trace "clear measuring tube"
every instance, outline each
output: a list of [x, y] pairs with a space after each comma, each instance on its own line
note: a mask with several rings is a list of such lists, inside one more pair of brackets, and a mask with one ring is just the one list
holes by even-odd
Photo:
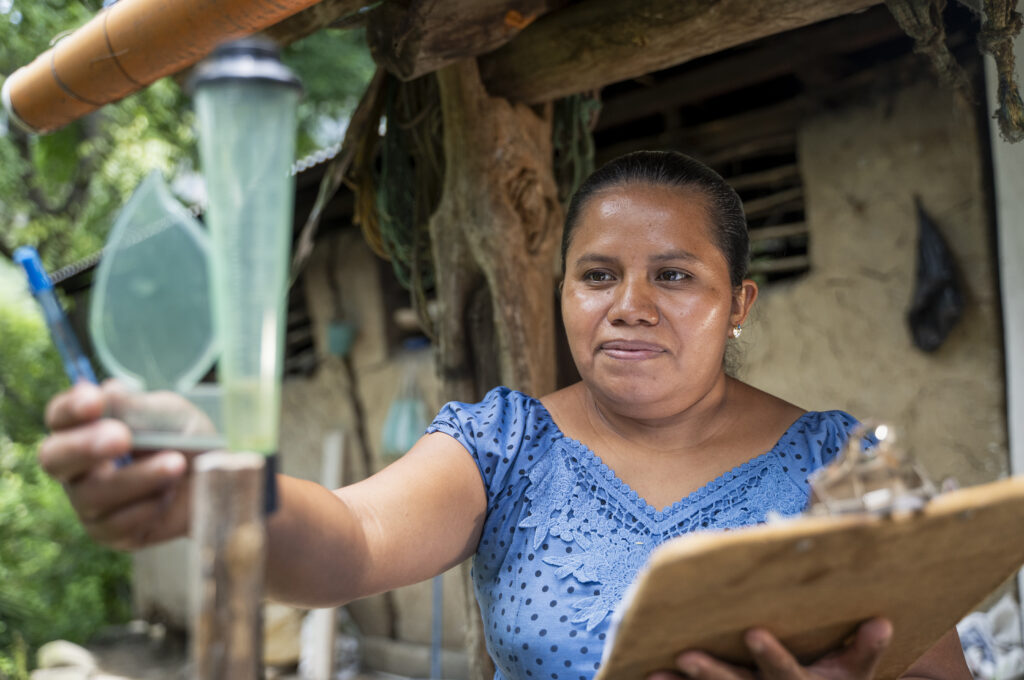
[[289, 170], [294, 159], [296, 112], [300, 90], [297, 78], [280, 62], [273, 43], [249, 39], [222, 46], [197, 71], [193, 83], [199, 131], [200, 156], [208, 194], [207, 220], [210, 228], [212, 251], [211, 267], [214, 326], [221, 350], [218, 377], [223, 389], [222, 408], [224, 431], [229, 449], [271, 454], [277, 450], [287, 286], [294, 190]]

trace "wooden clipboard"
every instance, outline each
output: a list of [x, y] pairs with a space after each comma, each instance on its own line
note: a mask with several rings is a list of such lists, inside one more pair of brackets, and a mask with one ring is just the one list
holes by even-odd
[[1024, 476], [937, 495], [916, 513], [885, 516], [863, 514], [800, 518], [733, 531], [697, 534], [677, 538], [659, 547], [639, 576], [595, 680], [640, 680], [656, 669], [674, 669], [674, 656], [685, 649], [701, 649], [730, 663], [752, 664], [742, 638], [743, 632], [756, 624], [773, 632], [801, 661], [811, 661], [844, 643], [863, 620], [882, 615], [893, 621], [895, 635], [880, 664], [878, 679], [896, 678], [1024, 563]]

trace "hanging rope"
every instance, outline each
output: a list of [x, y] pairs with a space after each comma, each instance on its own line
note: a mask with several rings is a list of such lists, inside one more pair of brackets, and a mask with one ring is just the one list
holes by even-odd
[[948, 49], [942, 15], [946, 5], [946, 0], [887, 0], [886, 4], [900, 27], [906, 34], [915, 40], [915, 51], [929, 57], [940, 79], [952, 88], [965, 103], [972, 100], [970, 83], [966, 73]]
[[380, 91], [386, 72], [379, 66], [350, 120], [340, 151], [327, 168], [319, 186], [316, 201], [301, 231], [295, 247], [290, 270], [289, 285], [294, 284], [312, 253], [315, 238], [324, 210], [343, 182], [353, 162], [358, 147], [363, 144], [366, 137], [371, 136], [371, 126], [376, 125], [380, 117]]
[[1024, 107], [1016, 80], [1015, 59], [1013, 48], [1014, 40], [1024, 25], [1021, 13], [1015, 10], [1017, 0], [984, 0], [985, 15], [979, 38], [981, 49], [993, 56], [996, 65], [998, 86], [997, 97], [999, 108], [995, 115], [998, 121], [1001, 136], [1008, 142], [1015, 143], [1024, 140]]
[[[386, 130], [383, 136], [373, 135], [374, 139], [361, 148], [354, 163], [355, 217], [372, 249], [391, 263], [397, 279], [410, 292], [412, 304], [426, 333], [433, 336], [432, 322], [427, 311], [427, 292], [434, 287], [433, 262], [428, 224], [440, 198], [444, 169], [442, 118], [439, 92], [435, 75], [429, 74], [407, 83], [388, 75], [384, 85], [384, 116]], [[379, 151], [379, 170], [373, 167]]]
[[592, 134], [601, 106], [597, 92], [569, 96], [555, 102], [552, 129], [552, 138], [554, 154], [554, 172], [559, 192], [559, 199], [565, 205], [582, 182], [593, 171], [595, 163], [595, 148]]
[[[345, 181], [354, 194], [353, 223], [360, 227], [365, 240], [375, 254], [385, 260], [390, 259], [382, 241], [376, 205], [376, 185], [374, 164], [379, 146], [380, 137], [375, 130], [368, 130], [357, 148], [350, 177]], [[378, 111], [377, 124], [380, 119]]]

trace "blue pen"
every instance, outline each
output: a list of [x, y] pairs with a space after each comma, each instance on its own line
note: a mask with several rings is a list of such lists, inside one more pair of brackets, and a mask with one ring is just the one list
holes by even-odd
[[[24, 268], [31, 293], [40, 305], [52, 339], [60, 355], [67, 375], [73, 385], [83, 380], [94, 384], [98, 383], [94, 371], [77, 338], [56, 296], [53, 284], [43, 266], [35, 247], [20, 247], [14, 253], [14, 261]], [[125, 454], [115, 461], [118, 468], [131, 462], [131, 454]]]
[[83, 380], [96, 384], [97, 380], [88, 358], [83, 352], [75, 334], [56, 296], [53, 285], [43, 266], [36, 250], [31, 247], [21, 247], [14, 252], [14, 261], [24, 268], [31, 293], [35, 297], [42, 309], [45, 321], [63, 362], [66, 374], [73, 385]]

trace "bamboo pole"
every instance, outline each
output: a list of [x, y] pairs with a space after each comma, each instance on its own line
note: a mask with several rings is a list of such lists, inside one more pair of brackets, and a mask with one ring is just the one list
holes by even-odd
[[[204, 58], [219, 44], [260, 31], [316, 4], [318, 0], [225, 0], [214, 2], [206, 0], [122, 0], [102, 10], [83, 26], [60, 39], [31, 63], [15, 71], [3, 84], [2, 101], [14, 120], [34, 132], [50, 132], [106, 104], [120, 99], [143, 88], [161, 77], [178, 72]], [[362, 6], [362, 0], [351, 0], [339, 7], [332, 5], [332, 14], [356, 11]]]
[[260, 677], [262, 663], [262, 610], [266, 541], [264, 495], [265, 491], [264, 456], [253, 453], [210, 452], [195, 458], [195, 480], [192, 516], [193, 555], [190, 589], [193, 600], [193, 678], [200, 680], [255, 680]]

